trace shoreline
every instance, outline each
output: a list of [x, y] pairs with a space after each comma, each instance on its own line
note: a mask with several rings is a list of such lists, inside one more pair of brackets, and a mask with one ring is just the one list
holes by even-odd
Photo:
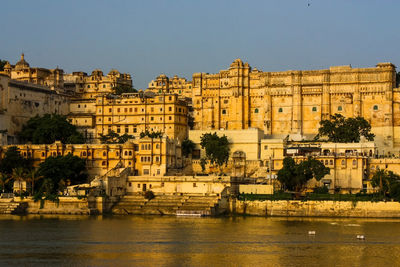
[[[351, 218], [400, 219], [400, 202], [378, 202], [362, 201], [358, 202], [350, 201], [323, 201], [281, 200], [247, 201], [235, 199], [231, 199], [219, 203], [214, 213], [207, 215], [213, 215], [210, 217], [225, 217], [245, 216], [268, 217], [299, 218]], [[27, 215], [71, 215], [78, 216], [103, 215], [110, 216], [149, 215], [174, 216], [187, 218], [192, 216], [177, 216], [176, 207], [172, 206], [167, 207], [154, 205], [145, 209], [133, 202], [123, 212], [115, 208], [118, 201], [100, 197], [85, 199], [79, 199], [75, 197], [61, 197], [58, 202], [54, 202], [47, 200], [34, 202], [33, 199], [22, 199], [17, 198], [6, 200], [3, 199], [0, 203], [5, 207], [12, 204], [15, 210], [1, 213], [4, 214]]]

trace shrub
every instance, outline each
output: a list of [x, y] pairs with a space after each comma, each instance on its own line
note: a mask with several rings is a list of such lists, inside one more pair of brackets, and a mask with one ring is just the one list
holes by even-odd
[[146, 191], [144, 195], [145, 199], [150, 200], [155, 198], [155, 196], [153, 192], [149, 190], [147, 191]]
[[314, 188], [313, 192], [317, 194], [325, 194], [329, 193], [329, 189], [325, 186], [321, 186], [323, 187], [318, 187]]

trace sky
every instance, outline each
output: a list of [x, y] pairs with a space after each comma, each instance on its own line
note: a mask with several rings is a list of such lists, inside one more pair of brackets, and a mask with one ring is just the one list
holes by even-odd
[[379, 62], [390, 62], [400, 66], [400, 33], [399, 29], [400, 0], [249, 0], [245, 1], [229, 0], [140, 0], [70, 0], [66, 1], [42, 0], [3, 1], [0, 10], [2, 25], [0, 33], [0, 58], [14, 64], [19, 60], [21, 52], [25, 52], [25, 59], [34, 67], [54, 68], [58, 66], [68, 73], [75, 71], [84, 71], [88, 73], [97, 68], [102, 69], [106, 73], [113, 68], [132, 75], [135, 88], [147, 88], [148, 83], [162, 73], [170, 76], [177, 75], [191, 80], [194, 72], [216, 73], [220, 70], [229, 68], [234, 59], [239, 58], [262, 71], [276, 71], [322, 69], [334, 65], [351, 65], [355, 67], [373, 67]]

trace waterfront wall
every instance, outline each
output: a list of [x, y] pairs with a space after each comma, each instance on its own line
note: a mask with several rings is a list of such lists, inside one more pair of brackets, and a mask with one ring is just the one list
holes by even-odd
[[75, 197], [60, 197], [58, 202], [48, 201], [50, 200], [44, 200], [42, 204], [40, 200], [35, 202], [32, 198], [21, 199], [17, 197], [13, 200], [18, 203], [26, 203], [26, 208], [25, 212], [28, 214], [70, 214], [79, 215], [100, 214], [107, 210], [108, 206], [104, 198], [99, 197], [90, 199], [79, 199]]
[[291, 200], [269, 201], [245, 201], [230, 199], [229, 208], [231, 214], [245, 215], [268, 216], [309, 217], [351, 217], [374, 218], [400, 218], [400, 202], [368, 202], [336, 201], [301, 201]]

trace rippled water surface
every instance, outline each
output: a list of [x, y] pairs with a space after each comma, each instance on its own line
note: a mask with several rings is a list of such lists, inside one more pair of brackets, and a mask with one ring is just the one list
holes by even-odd
[[[149, 217], [131, 216], [121, 217], [48, 216], [0, 216], [0, 266], [11, 265], [25, 266], [29, 265], [102, 266], [255, 266], [400, 266], [400, 220], [332, 219], [235, 217], [209, 218]], [[365, 235], [366, 240], [356, 240], [359, 234]], [[316, 236], [309, 236], [307, 231], [316, 231]]]

